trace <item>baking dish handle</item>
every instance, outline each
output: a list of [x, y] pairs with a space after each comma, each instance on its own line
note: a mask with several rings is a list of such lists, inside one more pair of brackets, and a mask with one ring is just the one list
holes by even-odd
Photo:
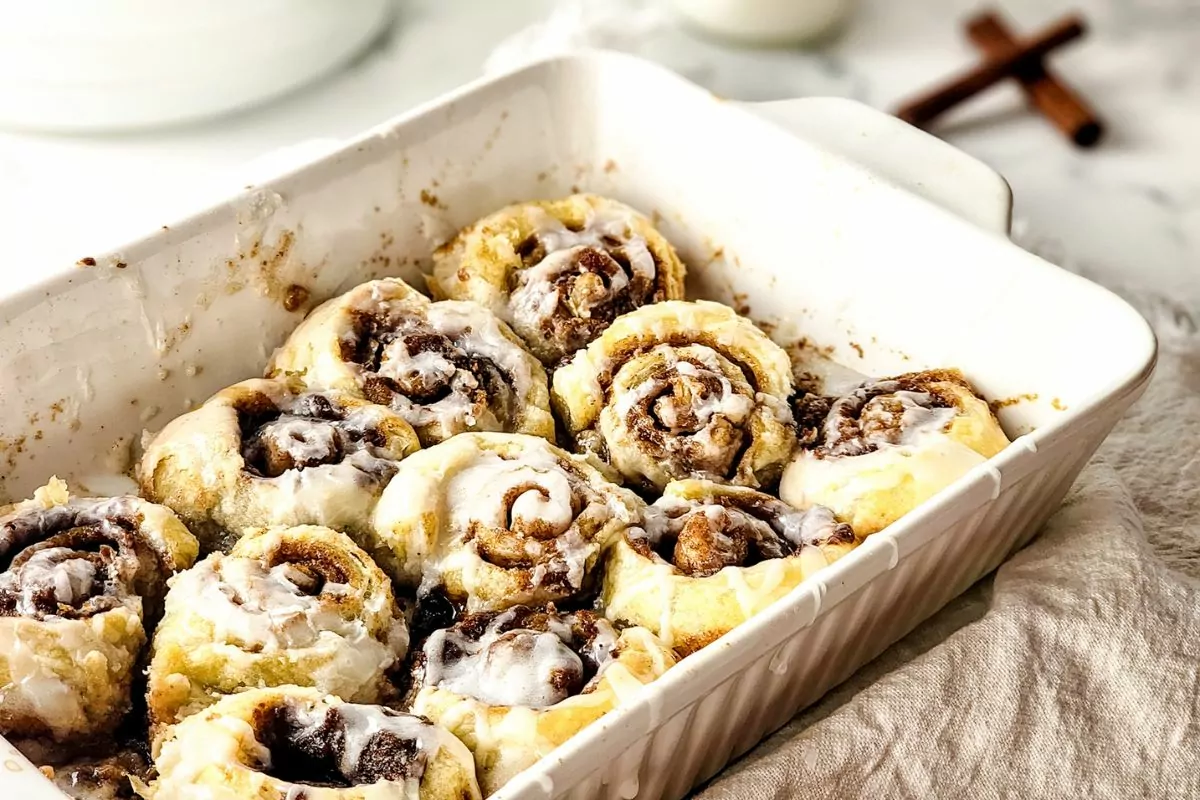
[[783, 127], [805, 140], [867, 168], [871, 173], [924, 198], [985, 229], [1007, 236], [1010, 228], [1012, 203], [1011, 189], [1003, 177], [982, 162], [933, 136], [898, 119], [855, 101], [833, 97], [812, 97], [777, 101], [742, 104], [746, 109]]

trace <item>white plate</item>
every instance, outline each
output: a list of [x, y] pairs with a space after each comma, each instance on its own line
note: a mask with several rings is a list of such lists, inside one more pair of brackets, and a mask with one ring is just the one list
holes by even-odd
[[66, 132], [122, 130], [190, 121], [245, 108], [303, 85], [347, 61], [382, 31], [390, 16], [392, 0], [207, 0], [191, 3], [156, 0], [57, 0], [45, 3], [0, 3], [0, 127]]
[[1014, 444], [929, 502], [795, 590], [789, 597], [672, 670], [636, 703], [603, 718], [497, 793], [496, 798], [679, 797], [815, 700], [998, 564], [1037, 531], [1113, 424], [1144, 388], [1154, 365], [1155, 340], [1144, 320], [1113, 294], [1017, 248], [1006, 240], [1008, 188], [992, 170], [923, 133], [847, 100], [801, 100], [757, 110], [722, 101], [665, 70], [626, 56], [598, 53], [557, 59], [471, 86], [377, 128], [330, 154], [112, 254], [91, 254], [96, 264], [0, 301], [0, 437], [9, 466], [0, 476], [0, 494], [23, 497], [53, 472], [87, 486], [109, 485], [144, 427], [155, 428], [229, 383], [259, 372], [268, 354], [300, 319], [279, 302], [283, 287], [297, 282], [318, 300], [385, 273], [418, 280], [421, 258], [458, 227], [510, 201], [566, 194], [576, 187], [607, 194], [659, 215], [662, 229], [692, 267], [688, 287], [698, 295], [745, 305], [784, 342], [803, 335], [855, 370], [880, 375], [946, 365], [960, 366], [990, 398], [1031, 397], [999, 411]]

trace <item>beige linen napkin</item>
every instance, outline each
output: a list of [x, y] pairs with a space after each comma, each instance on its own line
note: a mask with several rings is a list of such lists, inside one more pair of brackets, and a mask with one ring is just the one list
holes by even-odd
[[1162, 347], [1159, 372], [1143, 400], [1116, 431], [1039, 537], [998, 570], [994, 577], [971, 590], [702, 789], [695, 800], [873, 797], [1072, 798], [1200, 797], [1200, 367], [1199, 327], [1186, 309], [1159, 302], [1143, 309], [1155, 324]]

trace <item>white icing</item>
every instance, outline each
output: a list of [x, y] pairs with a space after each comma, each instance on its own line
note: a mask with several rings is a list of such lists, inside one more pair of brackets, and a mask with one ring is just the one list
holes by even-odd
[[290, 564], [281, 564], [269, 569], [256, 560], [226, 557], [208, 559], [177, 578], [172, 590], [194, 596], [207, 619], [217, 626], [221, 638], [234, 640], [244, 646], [268, 649], [292, 649], [312, 646], [323, 631], [339, 635], [349, 634], [362, 622], [343, 619], [334, 605], [320, 595], [331, 599], [348, 590], [344, 585], [328, 584], [321, 588], [320, 594], [306, 594], [304, 590], [313, 588], [313, 580]]
[[[493, 451], [480, 451], [471, 462], [446, 482], [445, 495], [450, 528], [460, 541], [463, 534], [481, 525], [502, 535], [519, 537], [526, 556], [536, 564], [531, 577], [534, 586], [540, 586], [551, 568], [557, 573], [565, 572], [569, 586], [581, 588], [587, 563], [598, 551], [599, 544], [588, 539], [583, 533], [584, 525], [601, 524], [610, 517], [628, 518], [628, 510], [615, 498], [608, 498], [595, 491], [582, 479], [568, 472], [545, 442], [525, 446], [518, 459], [507, 459]], [[449, 548], [451, 560], [470, 548], [459, 546]]]
[[[761, 560], [771, 560], [800, 555], [807, 548], [818, 546], [840, 537], [839, 523], [830, 509], [818, 505], [801, 512], [783, 502], [751, 490], [726, 487], [732, 505], [723, 505], [710, 498], [689, 499], [673, 494], [665, 494], [649, 507], [644, 517], [643, 528], [633, 530], [629, 537], [645, 536], [652, 548], [659, 547], [665, 540], [673, 544], [689, 519], [698, 514], [703, 515], [709, 522], [707, 536], [714, 548], [726, 554], [736, 553], [735, 540], [729, 533], [734, 531], [751, 542]], [[739, 494], [766, 504], [759, 517], [748, 507], [739, 507], [736, 500]], [[652, 550], [651, 561], [665, 563], [663, 558]], [[722, 571], [741, 568], [737, 566], [726, 566]]]
[[417, 380], [431, 387], [443, 387], [445, 395], [428, 404], [399, 394], [392, 401], [393, 408], [411, 424], [418, 427], [437, 425], [449, 435], [468, 429], [503, 430], [510, 428], [513, 420], [499, 419], [489, 408], [490, 398], [474, 402], [470, 399], [481, 387], [478, 378], [469, 370], [456, 365], [444, 354], [428, 351], [410, 353], [404, 335], [431, 331], [441, 335], [455, 348], [459, 356], [484, 359], [495, 365], [511, 386], [518, 403], [522, 403], [532, 387], [533, 377], [529, 357], [522, 348], [501, 332], [499, 319], [482, 307], [470, 302], [442, 301], [421, 309], [422, 318], [412, 315], [398, 321], [395, 326], [398, 336], [384, 350], [377, 374], [408, 386]]
[[419, 782], [429, 761], [436, 756], [441, 747], [441, 734], [434, 726], [412, 715], [389, 711], [379, 706], [345, 703], [332, 706], [319, 706], [310, 710], [297, 709], [290, 718], [298, 728], [298, 736], [310, 735], [326, 727], [329, 713], [336, 713], [344, 733], [338, 767], [343, 777], [349, 780], [360, 773], [363, 754], [371, 743], [382, 734], [390, 734], [400, 740], [415, 742], [418, 756], [413, 760], [413, 773], [404, 780]]
[[[501, 628], [512, 621], [512, 610], [497, 615], [478, 639], [469, 638], [454, 628], [437, 631], [426, 640], [424, 685], [436, 687], [478, 700], [488, 705], [540, 709], [555, 705], [580, 691], [585, 665], [577, 650], [583, 647], [599, 669], [593, 683], [612, 661], [617, 635], [606, 620], [596, 620], [597, 635], [587, 642], [577, 641], [571, 630], [571, 618], [549, 618], [546, 632], [517, 628], [501, 632]], [[553, 676], [564, 674], [575, 676], [574, 687], [554, 684]], [[451, 646], [451, 657], [446, 655], [447, 645]]]
[[280, 450], [287, 453], [295, 462], [323, 461], [336, 452], [337, 437], [335, 424], [331, 421], [285, 415], [264, 425], [260, 430], [263, 437], [269, 439]]
[[478, 642], [471, 641], [447, 631], [437, 631], [426, 644], [426, 653], [438, 653], [445, 645], [444, 638], [453, 637], [453, 643], [465, 652], [465, 657], [449, 663], [430, 658], [426, 666], [428, 683], [461, 695], [472, 697], [490, 705], [544, 708], [559, 702], [569, 696], [552, 685], [551, 678], [553, 672], [582, 673], [582, 660], [553, 632], [513, 631]]
[[19, 573], [9, 572], [0, 575], [0, 592], [19, 589], [16, 613], [23, 616], [38, 616], [36, 596], [48, 589], [52, 590], [58, 603], [74, 606], [92, 595], [97, 578], [95, 565], [87, 559], [70, 557], [74, 551], [63, 547], [40, 549], [22, 565]]
[[[407, 630], [399, 618], [390, 630], [376, 637], [363, 619], [346, 617], [337, 599], [356, 591], [347, 584], [326, 583], [318, 589], [315, 579], [287, 562], [268, 569], [257, 560], [213, 554], [190, 570], [173, 577], [167, 601], [167, 614], [176, 613], [179, 606], [211, 623], [215, 640], [232, 644], [252, 656], [256, 653], [274, 653], [284, 651], [298, 656], [307, 649], [324, 653], [327, 663], [312, 674], [315, 685], [322, 685], [328, 680], [349, 688], [370, 685], [378, 675], [404, 656], [408, 643]], [[369, 613], [388, 601], [384, 592], [363, 600]], [[235, 654], [225, 651], [227, 658], [236, 658]]]
[[[108, 499], [69, 498], [65, 484], [53, 478], [29, 500], [18, 503], [10, 513], [0, 517], [0, 550], [9, 560], [28, 547], [77, 526], [94, 526], [113, 540], [111, 576], [65, 546], [36, 550], [22, 565], [0, 573], [0, 589], [15, 596], [18, 616], [0, 616], [0, 650], [7, 666], [8, 681], [0, 686], [0, 705], [17, 717], [27, 714], [41, 719], [57, 738], [74, 734], [107, 709], [84, 708], [88, 688], [76, 683], [82, 675], [106, 675], [115, 683], [130, 672], [144, 639], [141, 599], [132, 594], [129, 584], [137, 566], [137, 556], [120, 550], [119, 540], [127, 534], [112, 518], [137, 515], [143, 502], [131, 496]], [[51, 591], [58, 602], [79, 607], [102, 592], [118, 601], [106, 611], [73, 619], [39, 612], [33, 595]], [[147, 544], [157, 544], [147, 535]]]
[[[689, 406], [700, 428], [693, 437], [705, 432], [718, 415], [736, 425], [741, 425], [755, 409], [755, 400], [738, 392], [720, 368], [719, 355], [709, 348], [698, 345], [689, 346], [686, 360], [672, 345], [660, 344], [649, 351], [669, 367], [689, 385]], [[648, 398], [663, 393], [673, 382], [667, 377], [653, 377], [619, 394], [615, 406], [618, 416], [622, 418]], [[653, 414], [675, 436], [690, 432], [680, 426], [678, 404], [683, 400], [676, 394], [665, 394], [653, 402]], [[720, 389], [714, 393], [698, 381], [702, 374], [716, 378]], [[703, 370], [694, 363], [692, 359], [698, 360], [704, 365]], [[701, 441], [708, 441], [708, 436], [701, 436]]]
[[823, 506], [814, 506], [804, 511], [792, 510], [777, 517], [781, 535], [796, 548], [821, 544], [830, 541], [837, 531], [838, 522], [831, 510]]
[[[520, 283], [510, 297], [509, 312], [514, 320], [529, 328], [535, 328], [562, 304], [574, 300], [573, 317], [590, 318], [593, 308], [606, 306], [627, 289], [631, 278], [608, 253], [613, 241], [619, 242], [634, 276], [652, 282], [656, 274], [655, 262], [644, 237], [634, 232], [634, 217], [630, 212], [608, 208], [590, 211], [581, 231], [571, 231], [563, 223], [539, 208], [529, 208], [526, 213], [546, 254], [542, 261], [520, 273]], [[587, 248], [603, 254], [605, 279], [596, 282], [587, 298], [574, 298], [563, 295], [563, 288], [555, 283], [558, 277], [578, 270], [578, 258]]]
[[[279, 403], [280, 417], [265, 424], [258, 429], [260, 436], [291, 456], [296, 463], [322, 462], [302, 469], [290, 469], [278, 477], [261, 479], [271, 481], [321, 482], [320, 471], [336, 470], [341, 464], [348, 464], [364, 476], [391, 475], [387, 464], [397, 462], [405, 455], [402, 444], [386, 440], [383, 446], [374, 445], [362, 437], [352, 437], [348, 432], [378, 430], [386, 423], [386, 409], [369, 404], [346, 407], [345, 401], [336, 395], [325, 395], [336, 413], [345, 415], [340, 419], [325, 419], [301, 415], [309, 394], [287, 398]], [[243, 440], [248, 438], [255, 432], [243, 430]], [[339, 474], [339, 480], [353, 479], [351, 475]]]
[[[931, 406], [933, 399], [929, 393], [899, 390], [895, 381], [884, 381], [866, 385], [834, 402], [824, 424], [824, 447], [832, 456], [861, 455], [856, 450], [870, 451], [882, 447], [919, 447], [936, 437], [940, 437], [959, 412], [954, 408], [940, 408]], [[857, 418], [860, 444], [843, 438], [839, 425], [846, 417]], [[885, 391], [864, 401], [868, 392]], [[899, 414], [895, 413], [894, 406], [897, 402], [902, 408]]]

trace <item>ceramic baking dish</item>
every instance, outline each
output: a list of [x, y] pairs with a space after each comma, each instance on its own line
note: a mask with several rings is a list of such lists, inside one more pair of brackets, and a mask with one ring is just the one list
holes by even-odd
[[[622, 55], [590, 53], [547, 61], [464, 89], [377, 128], [314, 161], [111, 254], [81, 254], [81, 267], [0, 303], [0, 494], [21, 498], [55, 472], [94, 492], [121, 490], [137, 439], [227, 384], [260, 372], [268, 354], [314, 303], [369, 278], [393, 274], [417, 280], [423, 258], [455, 228], [510, 201], [561, 195], [578, 188], [605, 193], [653, 213], [690, 266], [689, 286], [694, 295], [724, 300], [760, 321], [785, 345], [806, 344], [861, 372], [885, 374], [946, 365], [961, 366], [989, 398], [1011, 400], [998, 413], [1013, 445], [765, 612], [669, 672], [635, 704], [608, 715], [504, 788], [495, 798], [681, 797], [867, 662], [1021, 547], [1054, 509], [1078, 472], [1150, 378], [1156, 345], [1146, 322], [1113, 294], [1028, 254], [1006, 240], [1010, 198], [1005, 182], [984, 165], [889, 117], [847, 101], [815, 99], [748, 107], [724, 101], [660, 68]], [[13, 754], [0, 763], [0, 797], [42, 798], [37, 774]]]

